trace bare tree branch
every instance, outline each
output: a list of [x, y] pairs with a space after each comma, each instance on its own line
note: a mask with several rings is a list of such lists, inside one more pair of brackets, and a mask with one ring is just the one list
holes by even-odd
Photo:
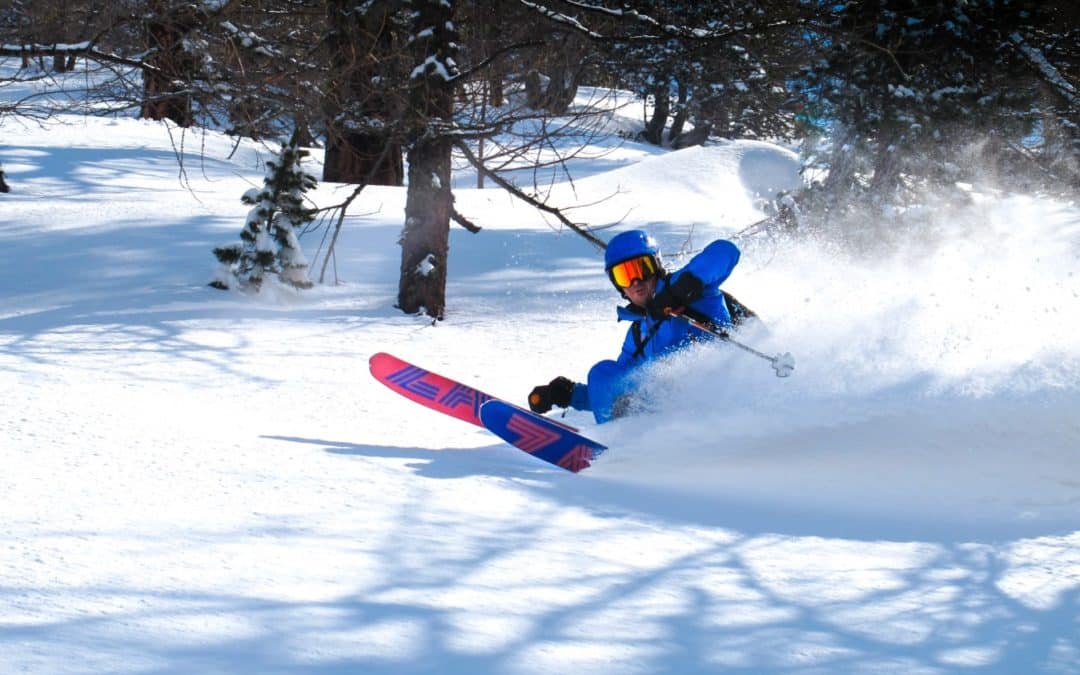
[[467, 81], [476, 73], [491, 65], [496, 60], [503, 55], [520, 50], [527, 49], [544, 47], [547, 43], [541, 40], [532, 40], [513, 44], [507, 45], [497, 50], [481, 61], [458, 73], [453, 79], [463, 81]]
[[340, 209], [334, 225], [334, 231], [320, 270], [319, 283], [323, 283], [327, 266], [334, 253], [337, 240], [343, 226], [343, 222], [348, 208], [369, 184], [384, 163], [388, 161], [391, 149], [395, 146], [391, 143], [385, 143], [381, 153], [372, 165], [365, 180], [356, 186], [351, 194], [342, 203], [329, 207], [324, 210]]
[[482, 228], [476, 225], [461, 214], [453, 206], [451, 209], [450, 216], [452, 220], [474, 234], [480, 232]]
[[0, 56], [21, 57], [76, 56], [81, 56], [98, 62], [111, 63], [152, 71], [157, 71], [154, 67], [141, 58], [130, 58], [98, 49], [91, 41], [71, 44], [37, 44], [33, 43], [23, 44], [0, 44]]
[[590, 232], [587, 227], [570, 221], [559, 209], [546, 204], [525, 193], [505, 179], [489, 169], [480, 162], [464, 142], [456, 141], [455, 146], [475, 168], [502, 188], [516, 197], [540, 210], [553, 215], [563, 224], [579, 234], [602, 250], [606, 248], [606, 243]]

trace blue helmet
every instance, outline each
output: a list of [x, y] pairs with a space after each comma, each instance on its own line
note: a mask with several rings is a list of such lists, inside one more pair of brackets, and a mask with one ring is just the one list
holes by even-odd
[[610, 269], [614, 264], [643, 255], [651, 255], [656, 260], [657, 266], [661, 268], [660, 251], [655, 239], [642, 230], [628, 230], [617, 235], [610, 240], [605, 251], [605, 269]]

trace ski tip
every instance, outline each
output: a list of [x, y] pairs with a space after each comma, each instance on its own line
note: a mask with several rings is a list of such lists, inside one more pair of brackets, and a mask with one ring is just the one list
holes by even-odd
[[400, 360], [388, 353], [384, 352], [376, 352], [369, 357], [369, 368], [374, 374], [374, 372], [379, 363], [385, 363], [389, 361], [398, 361]]

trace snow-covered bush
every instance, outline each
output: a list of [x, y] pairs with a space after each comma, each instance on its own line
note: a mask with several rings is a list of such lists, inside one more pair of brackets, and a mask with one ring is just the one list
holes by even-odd
[[313, 285], [307, 276], [308, 262], [301, 249], [296, 230], [314, 219], [315, 210], [304, 206], [304, 193], [317, 185], [316, 179], [302, 168], [301, 163], [308, 153], [298, 147], [296, 134], [282, 147], [276, 158], [267, 162], [267, 169], [262, 188], [251, 188], [242, 197], [242, 201], [252, 206], [240, 235], [241, 242], [216, 248], [212, 251], [221, 264], [209, 285], [221, 289], [237, 288], [258, 291], [267, 274], [275, 275], [284, 283], [297, 288], [309, 288]]

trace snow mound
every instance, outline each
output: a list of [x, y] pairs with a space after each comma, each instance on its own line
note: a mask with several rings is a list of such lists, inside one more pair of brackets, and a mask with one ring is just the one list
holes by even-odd
[[761, 217], [761, 204], [773, 199], [779, 191], [793, 190], [801, 184], [798, 156], [786, 149], [766, 142], [742, 140], [689, 148], [647, 158], [635, 164], [583, 179], [572, 188], [564, 185], [560, 197], [571, 191], [578, 203], [594, 205], [583, 208], [577, 213], [590, 214], [624, 214], [625, 223], [642, 224], [656, 222], [706, 224], [721, 232], [735, 230]]

